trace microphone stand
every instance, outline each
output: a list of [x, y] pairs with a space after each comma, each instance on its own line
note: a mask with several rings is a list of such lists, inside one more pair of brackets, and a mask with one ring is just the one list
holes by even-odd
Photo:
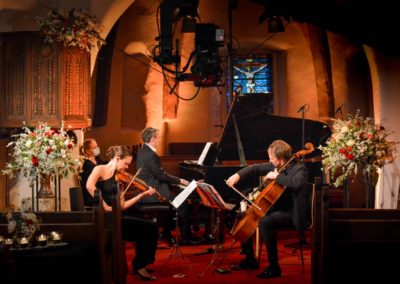
[[[301, 144], [301, 148], [304, 147], [305, 143], [305, 108], [303, 108], [301, 109], [302, 119], [302, 131]], [[302, 161], [304, 160], [304, 156], [302, 156]]]

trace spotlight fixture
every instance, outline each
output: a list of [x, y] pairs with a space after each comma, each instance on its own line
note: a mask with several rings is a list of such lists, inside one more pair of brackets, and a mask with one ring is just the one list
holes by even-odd
[[268, 18], [268, 32], [271, 33], [283, 32], [285, 31], [282, 20], [280, 16], [272, 16]]
[[182, 20], [182, 28], [181, 32], [184, 33], [194, 33], [196, 30], [196, 22], [197, 24], [196, 18], [189, 16], [185, 16]]

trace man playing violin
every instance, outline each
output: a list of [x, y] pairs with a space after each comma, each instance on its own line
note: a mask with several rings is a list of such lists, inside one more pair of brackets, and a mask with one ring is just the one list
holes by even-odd
[[[260, 221], [259, 226], [263, 239], [266, 245], [269, 265], [262, 273], [257, 275], [257, 278], [269, 278], [281, 276], [281, 269], [278, 262], [278, 246], [277, 231], [281, 228], [294, 227], [299, 230], [303, 229], [307, 218], [306, 200], [307, 182], [308, 171], [304, 163], [289, 163], [286, 167], [282, 168], [290, 159], [292, 155], [292, 147], [283, 140], [274, 140], [268, 148], [268, 154], [270, 162], [249, 166], [239, 171], [227, 179], [227, 185], [233, 187], [240, 179], [244, 179], [252, 175], [265, 176], [263, 181], [274, 181], [278, 184], [284, 187], [284, 191]], [[246, 256], [238, 266], [242, 269], [258, 269], [258, 263], [255, 258], [251, 236], [248, 240], [242, 243], [242, 251]]]

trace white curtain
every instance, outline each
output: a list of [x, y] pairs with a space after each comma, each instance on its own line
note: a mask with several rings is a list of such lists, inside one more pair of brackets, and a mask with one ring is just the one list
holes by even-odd
[[391, 164], [386, 165], [378, 171], [379, 176], [375, 191], [375, 209], [398, 209], [398, 196], [400, 185], [400, 161], [396, 162]]

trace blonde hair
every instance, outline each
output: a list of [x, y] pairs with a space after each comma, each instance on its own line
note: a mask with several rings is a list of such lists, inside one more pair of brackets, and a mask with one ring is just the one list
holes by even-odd
[[283, 140], [276, 140], [272, 142], [268, 148], [268, 150], [270, 150], [275, 154], [276, 158], [281, 159], [289, 160], [291, 158], [292, 154], [292, 148], [288, 143]]
[[131, 152], [129, 151], [128, 147], [121, 145], [118, 145], [114, 146], [110, 146], [107, 151], [106, 154], [109, 159], [111, 159], [115, 157], [119, 157], [119, 158], [123, 159], [128, 156], [132, 156]]

